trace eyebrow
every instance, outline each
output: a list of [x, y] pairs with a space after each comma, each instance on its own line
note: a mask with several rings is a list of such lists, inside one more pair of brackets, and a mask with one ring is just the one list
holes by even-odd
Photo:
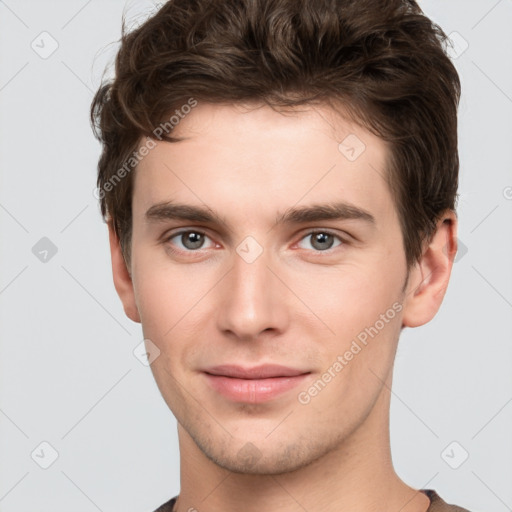
[[158, 203], [153, 205], [146, 211], [145, 216], [146, 221], [150, 223], [169, 220], [187, 220], [195, 222], [200, 222], [214, 224], [216, 223], [222, 225], [227, 224], [216, 214], [210, 209], [203, 207], [184, 204], [169, 201]]
[[328, 220], [361, 220], [371, 224], [375, 224], [375, 218], [371, 213], [361, 208], [351, 204], [343, 202], [333, 202], [335, 203], [319, 204], [301, 207], [292, 207], [276, 218], [276, 224], [295, 224]]
[[[336, 202], [332, 203], [319, 204], [297, 207], [292, 207], [276, 217], [276, 225], [287, 224], [297, 224], [329, 220], [361, 220], [372, 225], [376, 223], [375, 218], [371, 213], [357, 206], [344, 202]], [[212, 210], [206, 207], [177, 203], [168, 201], [152, 205], [145, 213], [146, 222], [151, 223], [170, 220], [184, 220], [212, 224], [216, 224], [229, 227], [227, 222]]]

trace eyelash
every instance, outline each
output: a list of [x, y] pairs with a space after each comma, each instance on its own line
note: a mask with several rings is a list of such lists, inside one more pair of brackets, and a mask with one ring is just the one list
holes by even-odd
[[[347, 240], [338, 234], [326, 229], [315, 229], [306, 233], [300, 238], [299, 242], [313, 235], [320, 234], [324, 234], [332, 236], [340, 241], [339, 245], [323, 251], [317, 250], [311, 251], [318, 254], [331, 254], [336, 248], [348, 244]], [[162, 241], [167, 244], [173, 239], [184, 234], [191, 233], [199, 234], [208, 238], [210, 238], [206, 232], [199, 229], [186, 229], [171, 234]], [[199, 253], [204, 249], [190, 250], [176, 250], [171, 245], [170, 250], [174, 253], [179, 255], [186, 254]]]

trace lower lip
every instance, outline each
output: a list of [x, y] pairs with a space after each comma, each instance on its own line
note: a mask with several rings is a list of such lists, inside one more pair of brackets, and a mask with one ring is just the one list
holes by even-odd
[[291, 377], [279, 377], [260, 379], [244, 379], [213, 375], [205, 373], [208, 381], [212, 388], [229, 399], [239, 402], [252, 403], [258, 403], [270, 400], [292, 389], [302, 383], [309, 374], [303, 374]]

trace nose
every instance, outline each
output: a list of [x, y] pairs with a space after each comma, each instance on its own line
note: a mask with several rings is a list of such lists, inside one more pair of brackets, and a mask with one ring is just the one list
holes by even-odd
[[259, 257], [251, 262], [247, 261], [237, 253], [234, 254], [232, 267], [222, 281], [222, 286], [217, 287], [217, 324], [220, 331], [224, 334], [242, 340], [255, 340], [265, 332], [271, 332], [275, 335], [284, 332], [288, 326], [289, 316], [287, 288], [279, 278], [279, 274], [269, 260], [268, 254], [264, 251]]

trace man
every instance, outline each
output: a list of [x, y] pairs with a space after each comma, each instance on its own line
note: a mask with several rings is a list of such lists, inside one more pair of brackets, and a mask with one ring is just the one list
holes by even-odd
[[181, 477], [181, 494], [160, 507], [158, 511], [281, 511], [428, 512], [466, 510], [446, 503], [433, 489], [414, 490], [395, 474], [390, 454], [389, 415], [393, 363], [401, 329], [425, 324], [435, 316], [445, 293], [457, 247], [455, 206], [458, 178], [457, 115], [460, 87], [457, 72], [442, 48], [447, 36], [422, 13], [415, 1], [339, 0], [171, 0], [139, 28], [122, 36], [114, 80], [101, 86], [91, 106], [91, 119], [104, 148], [98, 165], [98, 189], [102, 212], [109, 229], [114, 283], [128, 317], [142, 326], [149, 361], [161, 394], [178, 421]]

